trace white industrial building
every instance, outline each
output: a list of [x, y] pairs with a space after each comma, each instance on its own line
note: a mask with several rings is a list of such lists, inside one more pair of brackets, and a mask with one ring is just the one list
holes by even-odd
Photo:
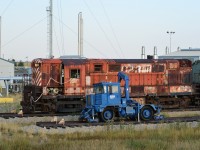
[[165, 55], [158, 56], [158, 59], [188, 59], [192, 61], [193, 62], [197, 61], [195, 60], [200, 60], [200, 48], [196, 48], [194, 49], [191, 48], [187, 49], [180, 49], [180, 50], [178, 49], [177, 51], [169, 53]]
[[0, 80], [1, 79], [0, 82], [0, 92], [2, 92], [2, 90], [6, 88], [5, 81], [6, 80], [3, 80], [3, 78], [15, 77], [14, 76], [14, 63], [9, 61], [2, 58], [0, 58]]

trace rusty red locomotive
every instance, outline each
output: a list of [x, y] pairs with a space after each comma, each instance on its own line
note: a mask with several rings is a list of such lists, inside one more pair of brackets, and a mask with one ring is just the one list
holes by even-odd
[[[76, 112], [81, 111], [84, 105], [85, 95], [93, 92], [92, 84], [104, 81], [107, 82], [117, 82], [117, 74], [120, 70], [124, 72], [130, 77], [130, 97], [136, 100], [140, 103], [160, 103], [163, 108], [170, 108], [185, 107], [193, 102], [192, 87], [192, 65], [191, 61], [184, 59], [177, 60], [153, 59], [89, 59], [85, 58], [75, 59], [68, 58], [64, 59], [34, 59], [31, 64], [32, 72], [32, 84], [24, 87], [23, 98], [21, 104], [24, 112], [34, 112], [38, 111], [47, 112]], [[121, 87], [123, 89], [123, 81]]]

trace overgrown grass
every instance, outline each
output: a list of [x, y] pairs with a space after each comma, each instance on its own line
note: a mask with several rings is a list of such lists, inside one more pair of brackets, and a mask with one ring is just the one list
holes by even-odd
[[137, 131], [131, 128], [126, 128], [119, 130], [112, 130], [112, 127], [107, 129], [105, 132], [95, 132], [63, 134], [61, 135], [59, 134], [49, 135], [44, 132], [37, 133], [31, 132], [22, 132], [18, 126], [13, 124], [11, 124], [9, 128], [6, 124], [1, 124], [0, 129], [1, 132], [0, 137], [0, 149], [8, 150], [13, 149], [28, 149], [33, 150], [37, 149], [46, 150], [55, 150], [53, 149], [62, 150], [73, 149], [77, 150], [92, 149], [97, 150], [101, 149], [105, 150], [142, 149], [146, 150], [153, 149], [171, 149], [169, 150], [186, 149], [199, 150], [200, 146], [200, 126], [194, 128], [190, 128], [185, 125], [187, 124], [175, 124], [170, 126], [170, 128], [163, 128], [152, 130], [147, 130]]
[[[80, 133], [56, 134], [52, 135], [46, 134], [46, 129], [42, 130], [45, 132], [35, 132], [30, 130], [29, 132], [24, 132], [21, 127], [25, 124], [4, 123], [0, 122], [0, 150], [13, 150], [11, 149], [20, 150], [33, 150], [37, 149], [46, 150], [55, 150], [53, 149], [62, 150], [72, 149], [77, 150], [83, 150], [87, 149], [92, 150], [116, 150], [137, 149], [150, 150], [159, 149], [169, 150], [186, 149], [199, 150], [200, 146], [200, 126], [193, 128], [188, 127], [186, 124], [180, 123], [173, 124], [168, 128], [164, 128], [149, 130], [146, 129], [138, 131], [133, 128], [127, 128], [120, 124], [120, 130], [113, 130], [113, 125], [111, 124], [106, 126], [104, 132], [92, 132]], [[0, 104], [0, 112], [9, 112], [14, 109], [19, 110], [21, 107], [19, 103], [21, 100], [21, 95], [9, 95], [14, 98], [14, 103], [8, 104]], [[181, 116], [188, 116], [188, 112], [181, 114]], [[171, 116], [171, 114], [166, 114], [166, 116]], [[180, 116], [179, 114], [175, 114], [176, 116]], [[192, 116], [195, 114], [189, 114]]]
[[175, 112], [162, 112], [160, 113], [166, 117], [187, 117], [196, 116], [200, 116], [200, 111], [179, 111]]

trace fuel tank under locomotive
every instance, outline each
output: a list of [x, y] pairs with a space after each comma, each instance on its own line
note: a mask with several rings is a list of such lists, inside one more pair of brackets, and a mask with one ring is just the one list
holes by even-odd
[[61, 94], [58, 94], [58, 90], [56, 87], [55, 89], [51, 88], [52, 90], [49, 95], [43, 95], [43, 91], [42, 87], [30, 85], [24, 87], [23, 100], [21, 103], [23, 110], [24, 113], [43, 112], [53, 112], [51, 113], [57, 112], [61, 112], [74, 113], [81, 112], [84, 106], [83, 95], [66, 96]]

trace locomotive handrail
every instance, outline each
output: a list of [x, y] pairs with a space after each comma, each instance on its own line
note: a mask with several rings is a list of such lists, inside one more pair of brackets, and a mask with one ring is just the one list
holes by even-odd
[[[30, 97], [30, 101], [33, 101], [35, 103], [42, 97], [43, 93], [43, 91], [40, 96], [35, 100], [34, 100], [33, 96]], [[49, 77], [49, 81], [48, 81], [46, 86], [45, 87], [46, 89], [49, 84], [51, 80], [52, 80], [57, 83], [61, 83], [57, 81], [51, 77], [50, 79]], [[69, 80], [68, 81], [63, 83], [63, 84], [67, 83], [71, 80], [73, 79], [71, 79]]]
[[[54, 80], [53, 81], [62, 85], [64, 85], [64, 84], [69, 82], [70, 80], [74, 80], [72, 78], [67, 81], [68, 82], [61, 83], [52, 78], [50, 78], [47, 84], [49, 84], [50, 80]], [[47, 87], [49, 85], [44, 86]]]

